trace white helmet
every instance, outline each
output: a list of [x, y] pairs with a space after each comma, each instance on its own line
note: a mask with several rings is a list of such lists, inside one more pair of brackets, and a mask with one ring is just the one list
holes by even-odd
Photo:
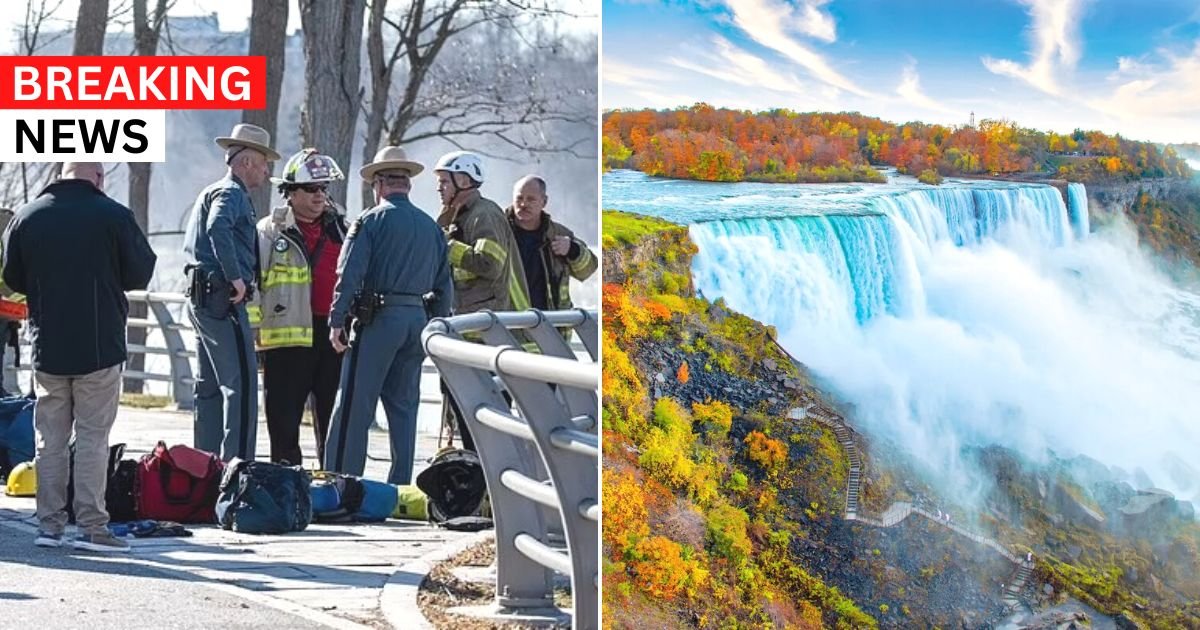
[[457, 151], [443, 155], [437, 162], [433, 171], [445, 171], [453, 173], [463, 173], [480, 185], [484, 182], [484, 173], [482, 160], [477, 154], [465, 151]]
[[300, 185], [312, 183], [326, 183], [345, 179], [342, 171], [331, 157], [321, 154], [311, 147], [292, 155], [283, 167], [283, 178], [272, 177], [271, 181], [278, 185]]

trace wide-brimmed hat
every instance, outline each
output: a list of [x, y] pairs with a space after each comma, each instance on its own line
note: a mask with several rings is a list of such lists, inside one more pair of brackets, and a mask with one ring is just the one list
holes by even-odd
[[360, 176], [365, 180], [369, 181], [380, 171], [394, 169], [408, 170], [410, 177], [414, 177], [424, 170], [424, 164], [407, 159], [405, 150], [398, 146], [385, 146], [376, 153], [372, 162], [364, 165], [360, 168]]
[[264, 154], [269, 161], [277, 161], [281, 159], [281, 155], [271, 148], [271, 140], [269, 132], [256, 125], [243, 123], [235, 125], [229, 136], [215, 138], [215, 143], [223, 149], [228, 149], [233, 146], [241, 146], [256, 150]]

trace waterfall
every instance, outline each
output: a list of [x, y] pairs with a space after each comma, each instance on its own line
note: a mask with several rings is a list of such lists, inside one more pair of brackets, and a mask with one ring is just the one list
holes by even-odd
[[1071, 219], [1071, 223], [1077, 238], [1086, 238], [1090, 231], [1090, 223], [1087, 194], [1084, 184], [1078, 183], [1068, 183], [1068, 208]]

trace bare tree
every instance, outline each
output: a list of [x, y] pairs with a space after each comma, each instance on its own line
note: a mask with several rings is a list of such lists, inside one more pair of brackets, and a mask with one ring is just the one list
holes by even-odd
[[[513, 153], [568, 152], [579, 156], [582, 149], [594, 154], [594, 142], [581, 137], [571, 142], [539, 132], [538, 127], [551, 121], [594, 124], [595, 108], [574, 106], [595, 98], [595, 80], [568, 86], [546, 79], [537, 59], [539, 52], [558, 54], [561, 38], [531, 42], [523, 33], [540, 30], [540, 22], [550, 17], [576, 18], [543, 0], [411, 0], [396, 18], [387, 15], [386, 0], [373, 1], [367, 42], [372, 94], [367, 107], [367, 131], [363, 151], [364, 162], [374, 155], [386, 131], [388, 144], [408, 144], [437, 136], [456, 144], [460, 137], [492, 136], [509, 145]], [[398, 95], [393, 95], [393, 77], [404, 76]], [[443, 59], [445, 50], [453, 50], [453, 59]], [[384, 39], [395, 41], [385, 52]], [[369, 198], [369, 190], [364, 184], [364, 198]], [[586, 98], [576, 98], [582, 90]]]
[[[334, 2], [319, 0], [300, 0], [299, 5], [304, 36], [305, 76], [307, 89], [301, 116], [301, 135], [305, 145], [319, 149], [345, 168], [349, 167], [356, 123], [362, 97], [360, 88], [361, 44], [365, 2], [361, 0]], [[330, 197], [344, 206], [346, 202], [346, 187], [344, 182], [335, 182], [330, 188]]]
[[81, 0], [75, 26], [73, 56], [98, 56], [103, 54], [106, 28], [108, 23], [108, 16], [109, 0]]
[[[277, 125], [280, 97], [284, 71], [286, 32], [288, 17], [288, 0], [253, 0], [250, 23], [249, 55], [266, 57], [267, 64], [266, 87], [266, 108], [259, 110], [243, 110], [242, 122], [258, 125], [268, 131], [274, 140], [277, 136]], [[271, 188], [263, 185], [250, 193], [258, 217], [264, 217], [270, 210]]]
[[[57, 163], [47, 162], [29, 163], [0, 163], [0, 207], [13, 207], [29, 201], [31, 197], [56, 177], [60, 169]], [[62, 6], [64, 0], [27, 0], [25, 7], [25, 18], [19, 30], [19, 54], [29, 56], [38, 54], [41, 50], [65, 36], [67, 30], [52, 28], [57, 20], [53, 16]]]
[[[141, 56], [153, 56], [157, 54], [160, 35], [171, 3], [167, 0], [156, 0], [153, 16], [148, 13], [148, 0], [133, 0], [135, 52]], [[149, 233], [149, 213], [152, 164], [148, 162], [132, 162], [128, 164], [129, 174], [128, 202], [138, 224], [144, 233]], [[128, 343], [134, 345], [144, 345], [146, 341], [146, 329], [134, 327], [128, 331]], [[131, 353], [129, 359], [129, 371], [143, 371], [145, 355]], [[127, 378], [124, 385], [125, 392], [143, 393], [143, 380]], [[133, 303], [129, 314], [131, 318], [145, 318], [146, 306], [142, 303]]]

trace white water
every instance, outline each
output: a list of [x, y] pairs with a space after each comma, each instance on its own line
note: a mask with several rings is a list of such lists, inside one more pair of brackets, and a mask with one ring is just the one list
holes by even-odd
[[[1168, 473], [1164, 456], [1200, 469], [1200, 296], [1171, 285], [1137, 249], [1130, 230], [1116, 226], [1089, 235], [1084, 187], [1072, 185], [1070, 212], [1058, 191], [1046, 186], [956, 182], [936, 189], [897, 182], [884, 186], [702, 185], [644, 180], [623, 173], [614, 178], [618, 195], [631, 202], [644, 193], [640, 207], [628, 208], [673, 218], [716, 219], [690, 225], [700, 251], [692, 265], [697, 286], [710, 300], [723, 296], [731, 307], [778, 327], [783, 345], [821, 376], [839, 397], [853, 406], [853, 420], [872, 433], [893, 439], [918, 456], [964, 499], [980, 484], [959, 462], [962, 445], [1002, 444], [1041, 460], [1050, 448], [1060, 454], [1084, 453], [1130, 472], [1142, 468], [1155, 484], [1190, 499], [1200, 498], [1200, 482], [1194, 471]], [[615, 202], [605, 181], [606, 207], [627, 208], [619, 198]], [[674, 198], [653, 211], [664, 194]]]

